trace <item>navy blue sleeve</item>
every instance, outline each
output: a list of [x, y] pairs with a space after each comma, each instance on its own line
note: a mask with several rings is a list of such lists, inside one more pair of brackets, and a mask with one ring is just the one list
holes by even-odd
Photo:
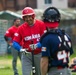
[[15, 41], [13, 41], [13, 47], [18, 51], [20, 51], [21, 47], [22, 46], [18, 45], [20, 44]]
[[41, 43], [42, 49], [42, 57], [46, 57], [45, 56], [49, 57], [50, 55], [50, 45], [49, 47], [50, 43], [49, 45], [49, 40], [46, 36], [42, 41]]

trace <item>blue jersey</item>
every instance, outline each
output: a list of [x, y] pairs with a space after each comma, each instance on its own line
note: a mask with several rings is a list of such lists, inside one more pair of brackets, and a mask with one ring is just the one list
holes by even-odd
[[[66, 41], [68, 42], [69, 47], [69, 51], [65, 50], [63, 50], [59, 51], [59, 47], [61, 42], [62, 41], [60, 36], [57, 34], [53, 34], [51, 33], [49, 34], [43, 38], [41, 42], [42, 48], [42, 57], [46, 57], [46, 55], [49, 59], [51, 66], [54, 66], [52, 67], [57, 66], [63, 66], [63, 67], [67, 65], [69, 61], [69, 57], [73, 52], [73, 51], [70, 38], [66, 33], [65, 36], [64, 36]], [[52, 58], [52, 57], [57, 51], [56, 58]], [[57, 30], [61, 35], [62, 33], [60, 29]]]

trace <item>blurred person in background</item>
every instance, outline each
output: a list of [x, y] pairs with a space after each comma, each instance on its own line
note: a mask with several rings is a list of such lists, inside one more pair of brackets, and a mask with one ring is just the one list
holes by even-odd
[[76, 72], [76, 57], [75, 57], [71, 59], [70, 64], [70, 68], [72, 72]]
[[16, 49], [15, 51], [15, 47], [14, 49], [12, 45], [13, 39], [17, 30], [20, 25], [20, 21], [21, 22], [19, 18], [15, 18], [17, 19], [14, 19], [13, 24], [14, 25], [9, 28], [8, 29], [5, 33], [4, 36], [5, 41], [6, 41], [9, 46], [11, 50], [12, 58], [13, 58], [12, 61], [12, 65], [14, 73], [14, 75], [19, 75], [17, 68], [17, 57], [18, 59], [18, 56], [21, 61], [21, 56], [20, 51], [19, 53]]

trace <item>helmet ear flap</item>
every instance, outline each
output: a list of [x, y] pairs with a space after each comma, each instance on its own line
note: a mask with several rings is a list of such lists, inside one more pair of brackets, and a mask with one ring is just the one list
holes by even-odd
[[35, 14], [33, 14], [32, 16], [33, 20], [35, 18]]
[[22, 19], [25, 21], [25, 19], [23, 15]]

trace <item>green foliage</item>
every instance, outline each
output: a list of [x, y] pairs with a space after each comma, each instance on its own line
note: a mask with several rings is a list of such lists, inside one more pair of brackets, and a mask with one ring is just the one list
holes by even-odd
[[76, 48], [74, 46], [74, 52], [71, 56], [71, 58], [72, 58], [76, 57]]

